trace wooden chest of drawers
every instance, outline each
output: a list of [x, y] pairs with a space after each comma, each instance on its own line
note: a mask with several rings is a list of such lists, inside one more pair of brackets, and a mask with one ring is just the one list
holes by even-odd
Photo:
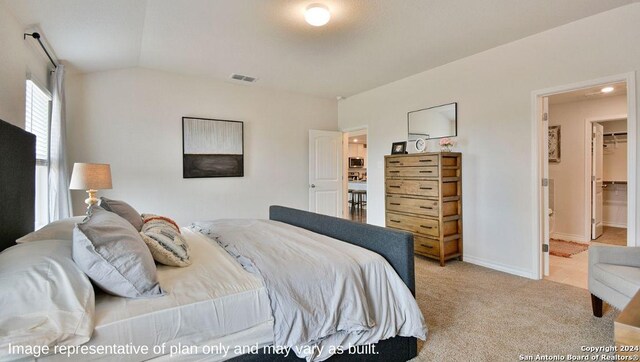
[[414, 253], [439, 260], [441, 266], [445, 265], [446, 260], [454, 258], [462, 259], [463, 248], [462, 233], [462, 204], [461, 174], [462, 166], [460, 153], [448, 152], [450, 153], [423, 153], [404, 155], [391, 155], [385, 157], [386, 226], [411, 232], [414, 236]]

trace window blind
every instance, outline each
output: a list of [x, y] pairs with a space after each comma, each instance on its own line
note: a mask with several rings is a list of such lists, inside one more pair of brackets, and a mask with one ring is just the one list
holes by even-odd
[[36, 161], [38, 165], [47, 165], [49, 157], [49, 127], [50, 105], [51, 100], [50, 96], [31, 80], [27, 80], [26, 89], [26, 100], [25, 127], [27, 131], [33, 133], [36, 137]]

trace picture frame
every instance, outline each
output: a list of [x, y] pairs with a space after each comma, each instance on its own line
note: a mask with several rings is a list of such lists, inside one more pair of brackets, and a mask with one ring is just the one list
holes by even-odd
[[391, 155], [392, 154], [404, 154], [408, 153], [406, 151], [407, 143], [406, 141], [402, 141], [400, 142], [396, 142], [392, 143]]
[[183, 159], [183, 178], [244, 177], [244, 123], [240, 121], [213, 119], [193, 117], [182, 117]]
[[558, 126], [548, 126], [548, 161], [551, 163], [559, 163], [561, 159], [561, 126], [557, 125]]

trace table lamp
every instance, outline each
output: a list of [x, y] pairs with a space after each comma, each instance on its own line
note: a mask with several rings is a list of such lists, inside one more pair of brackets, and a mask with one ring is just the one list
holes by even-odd
[[69, 189], [72, 190], [86, 190], [89, 196], [85, 201], [89, 208], [92, 205], [97, 204], [99, 200], [96, 196], [97, 190], [112, 188], [112, 183], [110, 165], [108, 164], [82, 163], [74, 163]]

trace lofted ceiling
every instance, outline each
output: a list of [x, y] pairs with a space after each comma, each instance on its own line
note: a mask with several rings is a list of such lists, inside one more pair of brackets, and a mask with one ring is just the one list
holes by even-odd
[[[631, 0], [392, 0], [192, 0], [186, 1], [164, 0], [59, 0], [53, 1], [31, 0], [0, 0], [27, 29], [35, 25], [41, 30], [57, 56], [79, 72], [91, 72], [137, 66], [184, 74], [228, 80], [232, 72], [259, 78], [254, 85], [326, 97], [349, 96], [530, 35], [617, 7], [635, 2]], [[304, 7], [315, 2], [325, 3], [332, 12], [332, 19], [326, 26], [317, 28], [304, 23], [303, 15]]]

